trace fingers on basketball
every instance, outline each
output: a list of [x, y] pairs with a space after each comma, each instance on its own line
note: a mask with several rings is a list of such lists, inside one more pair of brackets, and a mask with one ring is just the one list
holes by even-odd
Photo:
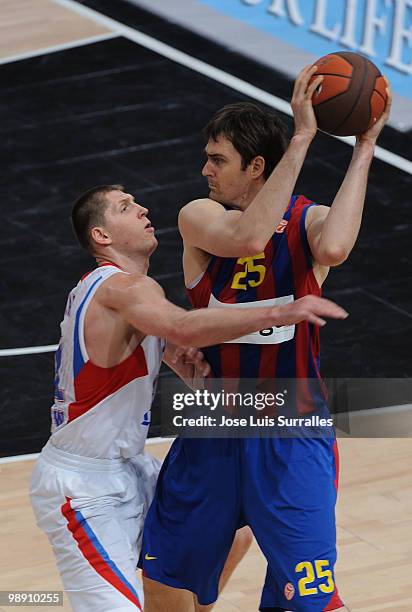
[[306, 93], [306, 98], [311, 99], [315, 91], [322, 83], [324, 79], [324, 75], [319, 75], [311, 82], [310, 82], [307, 88]]
[[307, 89], [308, 84], [310, 80], [317, 70], [317, 66], [313, 65], [308, 65], [300, 72], [295, 82], [292, 100], [300, 96], [304, 96]]
[[386, 93], [387, 97], [385, 109], [384, 114], [387, 118], [390, 114], [390, 112], [393, 100], [392, 89], [391, 91], [390, 83], [386, 76], [382, 77], [384, 78], [386, 85]]

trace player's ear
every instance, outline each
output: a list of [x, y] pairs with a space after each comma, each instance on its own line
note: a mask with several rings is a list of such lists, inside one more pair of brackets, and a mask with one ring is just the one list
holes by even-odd
[[263, 174], [265, 167], [265, 159], [261, 156], [256, 156], [251, 160], [250, 165], [251, 171], [251, 175], [253, 179], [256, 179], [263, 175]]
[[91, 229], [90, 234], [91, 237], [94, 242], [99, 245], [107, 245], [111, 244], [112, 240], [110, 234], [105, 228], [100, 226], [96, 226]]

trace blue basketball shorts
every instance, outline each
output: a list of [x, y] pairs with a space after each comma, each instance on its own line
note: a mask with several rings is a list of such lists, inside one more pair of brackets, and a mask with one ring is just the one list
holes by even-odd
[[237, 529], [249, 524], [268, 563], [267, 572], [261, 600], [261, 609], [282, 609], [303, 612], [318, 612], [337, 609], [342, 606], [335, 583], [336, 540], [335, 509], [337, 486], [337, 448], [335, 439], [282, 439], [278, 438], [244, 439], [177, 439], [173, 444], [161, 469], [154, 499], [145, 522], [141, 562], [145, 576], [161, 583], [195, 592], [200, 604], [209, 604], [217, 600], [219, 579]]

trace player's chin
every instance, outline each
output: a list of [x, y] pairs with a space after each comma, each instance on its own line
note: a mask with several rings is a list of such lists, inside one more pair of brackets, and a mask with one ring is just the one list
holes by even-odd
[[156, 249], [158, 245], [158, 241], [154, 235], [155, 234], [149, 234], [145, 236], [145, 239], [143, 243], [140, 243], [141, 247], [146, 253], [146, 254], [151, 255]]
[[219, 201], [219, 194], [216, 189], [210, 188], [209, 194], [208, 198], [215, 201]]

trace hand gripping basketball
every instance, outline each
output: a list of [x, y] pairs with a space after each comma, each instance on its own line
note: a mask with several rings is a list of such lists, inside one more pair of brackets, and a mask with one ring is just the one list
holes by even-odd
[[314, 76], [317, 70], [317, 66], [306, 66], [300, 73], [295, 82], [291, 104], [294, 116], [295, 126], [295, 135], [303, 135], [313, 139], [317, 130], [317, 122], [312, 102], [312, 97], [317, 87], [321, 86], [324, 77], [321, 75]]

